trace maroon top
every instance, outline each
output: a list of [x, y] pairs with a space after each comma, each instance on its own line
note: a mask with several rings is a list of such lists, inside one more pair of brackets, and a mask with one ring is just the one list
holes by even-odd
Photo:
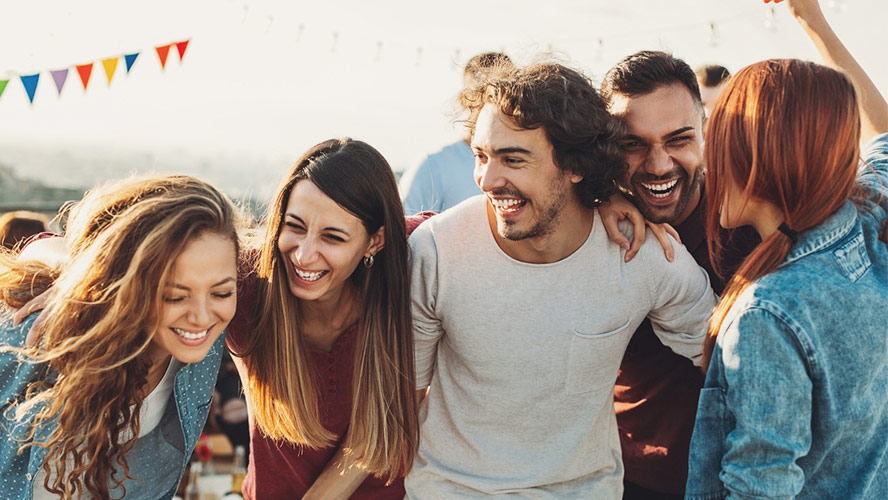
[[[689, 359], [678, 355], [662, 344], [653, 332], [650, 322], [646, 318], [636, 331], [627, 348], [615, 386], [615, 406], [622, 450], [625, 480], [648, 489], [664, 493], [683, 494], [688, 473], [689, 446], [695, 419], [699, 393], [704, 381], [704, 374]], [[709, 274], [712, 288], [720, 294], [725, 284], [714, 272], [709, 258], [705, 230], [705, 203], [701, 201], [688, 218], [676, 228], [683, 243], [699, 265]], [[725, 246], [736, 250], [726, 257], [727, 264], [735, 269], [761, 240], [751, 227], [743, 227]]]
[[[331, 447], [317, 450], [275, 441], [263, 435], [256, 426], [254, 420], [250, 418], [250, 457], [247, 474], [243, 484], [243, 495], [246, 500], [286, 500], [302, 498], [335, 454], [349, 426], [352, 407], [352, 382], [355, 363], [355, 350], [359, 327], [357, 322], [347, 328], [335, 342], [330, 352], [311, 348], [313, 374], [318, 384], [320, 418], [323, 427], [339, 437]], [[258, 277], [243, 268], [239, 273], [237, 313], [228, 328], [227, 343], [233, 353], [240, 352], [246, 345], [252, 316], [255, 312], [255, 306]], [[385, 480], [369, 476], [350, 498], [360, 500], [391, 500], [404, 498], [403, 477], [385, 487]], [[406, 218], [408, 234], [432, 214], [425, 213]], [[250, 262], [251, 258], [244, 258], [243, 262]]]

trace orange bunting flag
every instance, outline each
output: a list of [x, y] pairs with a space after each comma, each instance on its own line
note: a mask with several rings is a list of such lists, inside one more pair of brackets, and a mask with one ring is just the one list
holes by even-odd
[[84, 91], [86, 91], [88, 83], [90, 79], [91, 73], [93, 67], [93, 63], [88, 63], [90, 64], [76, 65], [77, 71], [79, 75], [83, 85]]
[[117, 57], [113, 57], [102, 60], [102, 64], [104, 68], [107, 77], [109, 87], [110, 86], [114, 73], [115, 73], [119, 58]]
[[175, 44], [179, 55], [180, 61], [181, 62], [183, 58], [189, 42], [191, 40], [184, 40], [186, 41], [179, 42]]
[[166, 61], [172, 44], [169, 44], [161, 46], [155, 47], [157, 53], [163, 70], [165, 67]]

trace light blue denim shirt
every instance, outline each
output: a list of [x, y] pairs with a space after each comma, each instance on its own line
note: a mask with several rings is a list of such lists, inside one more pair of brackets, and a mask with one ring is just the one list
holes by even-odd
[[[173, 394], [159, 425], [148, 434], [138, 439], [136, 446], [126, 455], [131, 476], [138, 479], [125, 481], [127, 500], [167, 500], [172, 498], [206, 421], [221, 358], [225, 346], [224, 333], [216, 341], [203, 361], [182, 366], [175, 377]], [[27, 425], [16, 424], [9, 413], [16, 401], [20, 400], [30, 382], [54, 377], [46, 367], [22, 361], [14, 353], [0, 353], [0, 433], [4, 440], [0, 448], [0, 497], [10, 500], [25, 500], [31, 498], [34, 479], [42, 465], [47, 451], [39, 447], [30, 447], [18, 454], [21, 442], [16, 440], [26, 429]], [[0, 346], [22, 346], [27, 332], [37, 315], [32, 315], [18, 327], [12, 327], [9, 317], [0, 318]], [[36, 442], [46, 438], [53, 428], [44, 425], [35, 436]], [[120, 498], [122, 491], [112, 489], [111, 496]]]
[[800, 234], [784, 262], [774, 272], [756, 281], [740, 296], [723, 322], [700, 399], [690, 453], [687, 499], [888, 499], [888, 284], [888, 247], [877, 238], [888, 211], [888, 135], [882, 135], [868, 145], [858, 180], [865, 189], [866, 198], [856, 205], [849, 201], [820, 225]]

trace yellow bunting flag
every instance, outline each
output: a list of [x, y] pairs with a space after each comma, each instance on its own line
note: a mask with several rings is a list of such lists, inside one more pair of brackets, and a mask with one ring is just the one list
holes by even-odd
[[106, 75], [107, 77], [109, 87], [110, 86], [114, 73], [115, 73], [119, 58], [117, 57], [110, 58], [104, 59], [103, 58], [102, 63]]

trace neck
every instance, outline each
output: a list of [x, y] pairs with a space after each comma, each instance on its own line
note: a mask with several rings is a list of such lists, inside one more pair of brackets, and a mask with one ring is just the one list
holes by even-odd
[[151, 353], [152, 364], [146, 377], [146, 382], [141, 391], [141, 399], [143, 399], [157, 387], [166, 372], [172, 357], [169, 353], [165, 352]]
[[673, 226], [677, 226], [685, 221], [692, 214], [699, 204], [702, 198], [702, 182], [697, 188], [695, 193], [693, 194], [683, 212], [676, 220], [669, 222]]
[[567, 257], [579, 249], [588, 238], [594, 218], [594, 211], [583, 206], [575, 200], [566, 204], [555, 223], [554, 230], [545, 235], [517, 240], [512, 240], [502, 237], [497, 230], [496, 217], [489, 202], [487, 206], [488, 221], [495, 240], [500, 248], [512, 258], [522, 262], [537, 264], [557, 262]]
[[751, 219], [751, 223], [763, 240], [769, 237], [778, 230], [779, 225], [785, 220], [781, 211], [773, 204], [766, 202], [758, 202], [755, 211]]
[[300, 313], [300, 320], [302, 332], [309, 344], [313, 347], [329, 351], [332, 346], [345, 329], [358, 319], [360, 307], [356, 304], [357, 296], [351, 285], [345, 284], [339, 292], [334, 295], [317, 300], [299, 301]]

